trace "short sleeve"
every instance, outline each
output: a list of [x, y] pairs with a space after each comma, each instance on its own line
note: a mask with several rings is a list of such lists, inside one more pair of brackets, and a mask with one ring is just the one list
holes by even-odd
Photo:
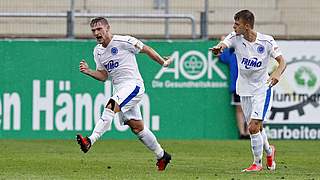
[[271, 44], [271, 48], [270, 53], [271, 51], [271, 57], [274, 58], [278, 57], [278, 56], [282, 55], [282, 53], [276, 42], [272, 37], [270, 41], [269, 41]]
[[222, 42], [229, 48], [234, 46], [235, 36], [236, 38], [236, 34], [237, 33], [233, 32], [231, 33], [225, 37], [225, 38]]
[[127, 45], [127, 49], [131, 52], [135, 54], [138, 54], [142, 49], [144, 45], [142, 42], [134, 37], [128, 36]]
[[96, 63], [96, 70], [104, 70], [104, 68], [100, 61], [99, 60], [99, 56], [97, 50], [95, 49], [93, 53], [94, 57], [95, 65]]

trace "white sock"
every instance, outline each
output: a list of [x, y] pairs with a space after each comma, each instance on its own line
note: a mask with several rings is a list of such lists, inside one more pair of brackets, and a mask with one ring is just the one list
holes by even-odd
[[148, 128], [144, 127], [144, 129], [137, 134], [137, 136], [142, 143], [149, 149], [155, 153], [157, 159], [158, 159], [162, 158], [164, 154], [164, 150], [162, 149], [160, 145], [157, 141], [156, 137], [154, 135]]
[[260, 132], [258, 132], [258, 133], [250, 135], [251, 139], [251, 146], [254, 157], [254, 164], [259, 165], [263, 164], [262, 163], [263, 147], [263, 141], [262, 136]]
[[113, 119], [115, 114], [112, 110], [105, 108], [100, 118], [95, 126], [95, 127], [91, 135], [89, 138], [91, 141], [91, 145], [92, 145], [107, 131], [111, 124], [112, 120]]
[[268, 157], [269, 156], [272, 154], [272, 150], [269, 144], [267, 136], [264, 129], [261, 131], [261, 133], [263, 140], [263, 146], [265, 151]]

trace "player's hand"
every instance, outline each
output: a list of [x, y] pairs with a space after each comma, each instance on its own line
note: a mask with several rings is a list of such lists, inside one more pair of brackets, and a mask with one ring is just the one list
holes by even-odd
[[280, 75], [276, 73], [272, 73], [266, 83], [269, 87], [272, 87], [278, 83], [280, 78]]
[[80, 61], [79, 69], [80, 71], [81, 72], [85, 74], [88, 74], [89, 72], [89, 67], [85, 60], [84, 60]]
[[219, 56], [222, 52], [222, 46], [215, 46], [212, 48], [210, 48], [208, 49], [212, 51], [214, 55]]
[[162, 66], [164, 67], [168, 67], [173, 61], [173, 58], [171, 57], [164, 57], [163, 59], [165, 60]]

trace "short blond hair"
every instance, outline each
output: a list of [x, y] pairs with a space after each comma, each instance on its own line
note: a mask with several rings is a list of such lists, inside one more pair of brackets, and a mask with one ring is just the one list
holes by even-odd
[[90, 26], [93, 27], [95, 25], [99, 22], [105, 25], [109, 26], [109, 24], [106, 18], [102, 17], [96, 17], [92, 19], [91, 18]]

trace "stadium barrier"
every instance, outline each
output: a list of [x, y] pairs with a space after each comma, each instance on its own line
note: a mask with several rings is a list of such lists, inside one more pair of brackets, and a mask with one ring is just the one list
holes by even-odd
[[[168, 27], [169, 26], [167, 22], [170, 19], [184, 19], [188, 21], [190, 21], [191, 31], [191, 36], [192, 40], [197, 38], [196, 31], [196, 23], [194, 15], [188, 14], [133, 14], [125, 14], [91, 13], [77, 13], [73, 11], [68, 11], [65, 13], [44, 13], [16, 12], [0, 12], [0, 17], [5, 17], [12, 18], [16, 17], [21, 18], [25, 17], [28, 18], [38, 17], [41, 18], [66, 18], [66, 38], [75, 38], [75, 34], [74, 30], [75, 24], [75, 18], [87, 18], [98, 17], [117, 18], [124, 18], [129, 19], [133, 18], [140, 19], [164, 19], [166, 23], [165, 26], [165, 36], [168, 40], [170, 38]], [[206, 21], [201, 23], [206, 24]]]
[[[95, 45], [95, 41], [83, 40], [0, 40], [1, 66], [0, 77], [0, 138], [35, 139], [72, 139], [77, 132], [89, 134], [93, 128], [95, 120], [99, 119], [100, 113], [107, 99], [111, 95], [112, 89], [110, 81], [103, 83], [97, 81], [80, 73], [78, 69], [81, 58], [85, 58], [91, 67], [95, 67], [92, 55], [92, 51]], [[228, 70], [226, 66], [220, 63], [207, 49], [218, 41], [189, 41], [146, 41], [145, 43], [153, 47], [165, 56], [170, 56], [174, 57], [174, 63], [165, 70], [142, 53], [137, 56], [137, 61], [146, 86], [146, 94], [140, 104], [145, 124], [160, 138], [169, 139], [237, 139], [237, 132], [234, 111], [230, 105], [230, 96], [228, 90]], [[320, 41], [277, 41], [287, 61], [287, 68], [280, 82], [273, 90], [273, 104], [266, 127], [267, 135], [273, 139], [320, 139], [320, 119], [318, 115], [320, 96], [320, 54], [318, 50]], [[109, 131], [103, 138], [116, 139], [126, 139], [135, 138], [130, 131], [127, 126], [121, 126], [116, 116]], [[274, 68], [275, 64], [270, 64], [270, 69]], [[297, 50], [304, 49], [303, 53]]]

